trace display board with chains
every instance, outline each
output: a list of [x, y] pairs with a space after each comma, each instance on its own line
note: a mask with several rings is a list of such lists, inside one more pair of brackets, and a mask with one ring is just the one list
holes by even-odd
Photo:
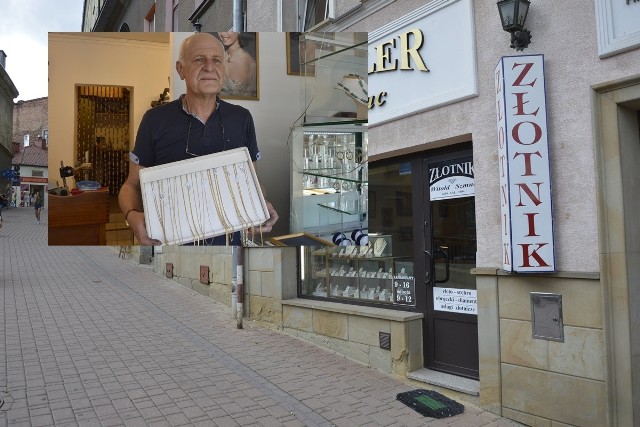
[[166, 244], [181, 244], [222, 235], [230, 236], [234, 232], [259, 226], [269, 218], [267, 207], [254, 169], [247, 148], [242, 147], [236, 149], [153, 167], [141, 169], [140, 179], [147, 232], [149, 236]]

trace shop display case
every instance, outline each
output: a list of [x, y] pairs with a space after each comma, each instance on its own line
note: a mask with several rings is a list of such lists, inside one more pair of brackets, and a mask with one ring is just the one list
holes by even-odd
[[291, 191], [292, 197], [290, 228], [292, 232], [306, 232], [331, 241], [334, 234], [338, 232], [350, 233], [350, 230], [367, 228], [367, 198], [368, 194], [367, 175], [367, 135], [363, 126], [346, 125], [338, 126], [332, 125], [327, 127], [310, 129], [301, 126], [293, 131]]
[[302, 113], [300, 121], [292, 131], [291, 160], [292, 167], [291, 186], [292, 198], [290, 232], [306, 232], [330, 241], [335, 233], [350, 233], [352, 229], [367, 229], [367, 114], [366, 116], [367, 33], [307, 33], [300, 36], [302, 99]]
[[378, 236], [369, 245], [361, 246], [301, 247], [301, 295], [347, 301], [355, 301], [394, 305], [415, 305], [415, 283], [413, 275], [413, 261], [391, 256], [391, 236]]

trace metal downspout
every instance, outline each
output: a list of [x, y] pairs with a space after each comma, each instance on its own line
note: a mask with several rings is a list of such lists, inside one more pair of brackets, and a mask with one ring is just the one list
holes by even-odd
[[232, 249], [232, 289], [231, 302], [232, 316], [237, 319], [237, 329], [243, 329], [243, 281], [244, 271], [243, 248], [235, 245]]
[[232, 28], [234, 32], [244, 32], [244, 0], [233, 0], [233, 26]]

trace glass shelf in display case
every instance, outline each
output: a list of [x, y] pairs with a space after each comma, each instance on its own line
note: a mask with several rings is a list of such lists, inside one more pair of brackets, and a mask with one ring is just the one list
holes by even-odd
[[367, 122], [368, 91], [367, 85], [368, 37], [367, 32], [346, 32], [330, 33], [311, 32], [302, 34], [300, 38], [301, 66], [303, 73], [301, 93], [305, 124], [347, 122]]
[[307, 232], [329, 240], [333, 233], [350, 229], [367, 228], [367, 198], [368, 194], [367, 175], [367, 137], [366, 126], [359, 124], [342, 124], [336, 125], [307, 127], [303, 126], [294, 128], [291, 155], [292, 172], [291, 181], [292, 207], [290, 228], [292, 232]]

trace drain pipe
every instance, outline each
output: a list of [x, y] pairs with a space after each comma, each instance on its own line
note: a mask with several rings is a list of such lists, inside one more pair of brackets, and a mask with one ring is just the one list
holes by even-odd
[[243, 268], [244, 268], [243, 255], [243, 248], [235, 245], [232, 249], [232, 286], [231, 305], [233, 318], [237, 319], [237, 329], [243, 329], [243, 277], [244, 273]]
[[231, 313], [233, 319], [237, 319], [237, 303], [238, 299], [237, 288], [237, 259], [236, 255], [237, 247], [233, 246], [231, 247], [232, 269], [231, 298]]
[[243, 0], [233, 0], [233, 32], [244, 32], [244, 9]]

